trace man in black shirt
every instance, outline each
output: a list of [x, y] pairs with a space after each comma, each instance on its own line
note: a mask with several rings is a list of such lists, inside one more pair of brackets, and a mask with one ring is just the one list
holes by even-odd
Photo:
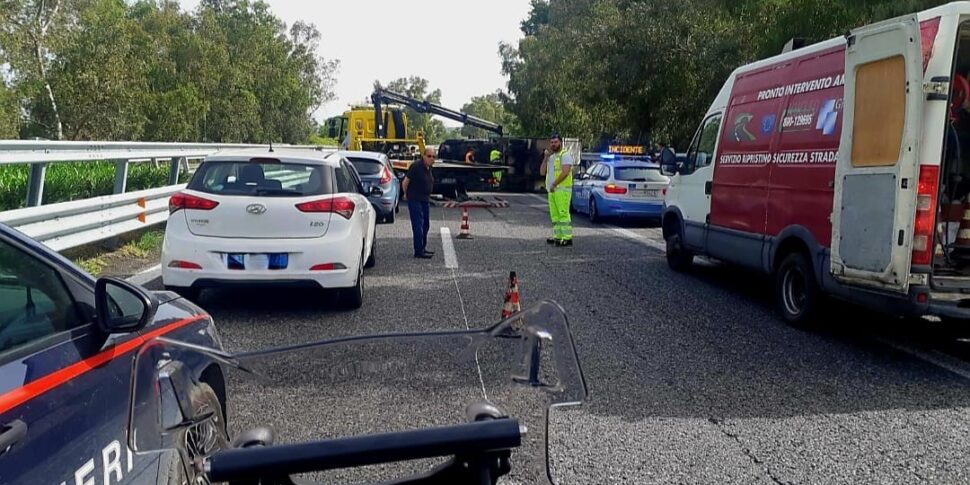
[[430, 197], [434, 181], [431, 169], [437, 157], [433, 148], [426, 148], [421, 160], [412, 162], [404, 179], [402, 185], [408, 205], [413, 237], [414, 258], [430, 259], [434, 253], [426, 250], [428, 233], [430, 228]]

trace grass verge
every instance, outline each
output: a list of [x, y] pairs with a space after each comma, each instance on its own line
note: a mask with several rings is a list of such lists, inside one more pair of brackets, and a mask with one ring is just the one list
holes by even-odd
[[65, 255], [87, 272], [96, 277], [103, 276], [128, 276], [158, 261], [164, 235], [164, 229], [151, 229], [124, 241], [114, 249], [107, 249], [102, 247], [90, 248], [77, 251], [72, 255]]

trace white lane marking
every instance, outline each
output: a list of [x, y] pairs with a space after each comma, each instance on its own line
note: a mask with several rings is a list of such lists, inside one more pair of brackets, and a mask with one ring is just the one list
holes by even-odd
[[530, 193], [529, 196], [538, 200], [542, 202], [547, 205], [548, 205], [548, 196], [544, 197], [537, 194]]
[[442, 227], [440, 231], [442, 243], [442, 249], [444, 253], [445, 267], [451, 269], [458, 269], [458, 264], [457, 257], [451, 236], [450, 228]]
[[659, 242], [624, 228], [609, 225], [605, 226], [616, 234], [644, 245], [651, 248], [662, 251], [666, 250], [665, 245]]
[[143, 285], [154, 280], [160, 276], [161, 265], [159, 264], [142, 271], [126, 279], [129, 282], [138, 285]]
[[[459, 284], [457, 274], [458, 265], [456, 253], [451, 235], [450, 229], [446, 227], [441, 227], [440, 231], [442, 242], [442, 250], [444, 254], [446, 268], [450, 269], [451, 274], [455, 287], [459, 302], [460, 307], [466, 330], [471, 330]], [[484, 400], [488, 402], [488, 398], [477, 350], [476, 349], [475, 360]]]
[[964, 362], [957, 358], [936, 350], [932, 350], [924, 351], [895, 342], [883, 337], [874, 337], [875, 341], [916, 358], [946, 370], [965, 379], [970, 380], [970, 367]]

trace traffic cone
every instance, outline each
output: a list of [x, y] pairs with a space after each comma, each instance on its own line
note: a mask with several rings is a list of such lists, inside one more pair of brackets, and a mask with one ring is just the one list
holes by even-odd
[[520, 311], [521, 311], [520, 297], [516, 273], [514, 272], [510, 272], [509, 283], [509, 287], [506, 293], [505, 298], [504, 306], [502, 310], [501, 318], [503, 319], [507, 318]]
[[472, 239], [472, 234], [471, 236], [468, 215], [468, 208], [463, 208], [461, 224], [460, 230], [457, 239]]

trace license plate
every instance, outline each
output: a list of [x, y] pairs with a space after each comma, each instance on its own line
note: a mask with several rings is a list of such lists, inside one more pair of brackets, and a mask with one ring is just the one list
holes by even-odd
[[641, 188], [637, 189], [631, 189], [630, 194], [635, 197], [659, 197], [660, 191], [656, 189], [650, 189]]
[[224, 256], [228, 269], [233, 270], [251, 270], [255, 271], [264, 270], [279, 270], [286, 269], [288, 265], [288, 253], [229, 253]]
[[441, 181], [441, 183], [446, 184], [453, 184], [457, 183], [457, 180], [454, 178], [443, 178]]

